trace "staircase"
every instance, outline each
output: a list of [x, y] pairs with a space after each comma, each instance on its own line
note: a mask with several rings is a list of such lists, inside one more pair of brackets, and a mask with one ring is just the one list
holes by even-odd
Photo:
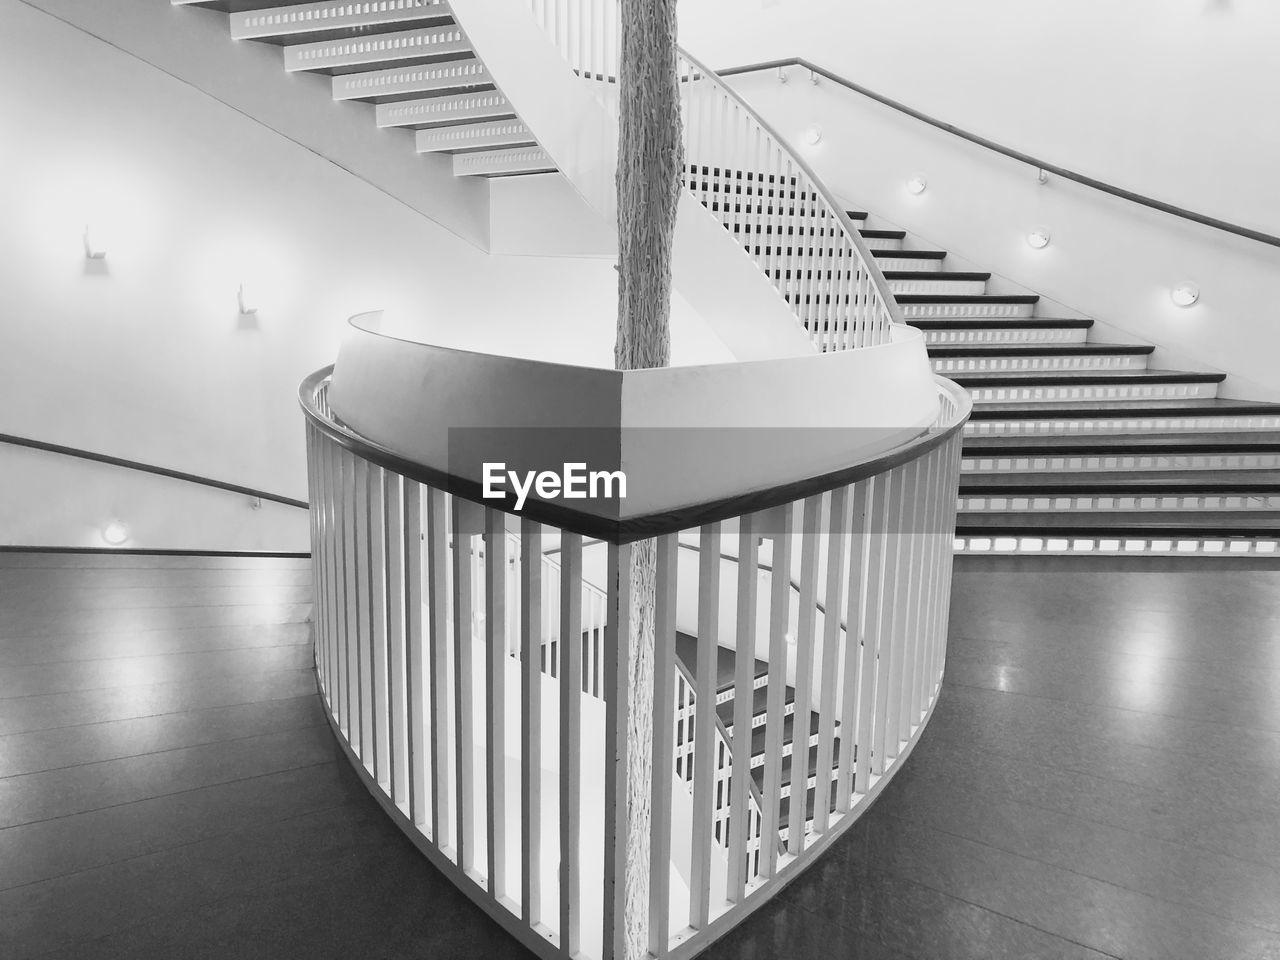
[[967, 388], [975, 403], [964, 441], [957, 535], [958, 548], [1007, 552], [1128, 552], [1225, 553], [1274, 552], [1280, 524], [1280, 404], [1220, 398], [1223, 374], [1152, 368], [1153, 345], [1090, 341], [1093, 320], [1041, 316], [1038, 296], [988, 294], [989, 273], [947, 270], [945, 250], [905, 249], [903, 231], [865, 231], [908, 324], [923, 331], [935, 371]]

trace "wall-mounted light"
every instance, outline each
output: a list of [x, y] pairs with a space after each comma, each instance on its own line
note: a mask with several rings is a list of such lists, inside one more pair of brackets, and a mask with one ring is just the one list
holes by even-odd
[[1170, 292], [1170, 296], [1173, 303], [1181, 307], [1189, 307], [1198, 301], [1200, 293], [1198, 285], [1191, 281], [1184, 281], [1175, 285]]
[[823, 134], [821, 128], [816, 125], [812, 125], [803, 132], [803, 139], [805, 143], [811, 146], [818, 144], [822, 139]]
[[258, 310], [258, 306], [244, 286], [243, 282], [239, 287], [237, 293], [239, 312], [242, 315], [255, 315]]
[[106, 252], [101, 243], [100, 238], [96, 237], [90, 225], [86, 225], [84, 229], [83, 238], [84, 249], [86, 258], [93, 260], [101, 260], [105, 258]]
[[104, 526], [101, 532], [101, 535], [104, 542], [112, 546], [118, 546], [128, 540], [129, 534], [127, 527], [118, 521], [111, 521]]
[[1026, 240], [1029, 246], [1034, 249], [1042, 249], [1049, 245], [1052, 236], [1046, 227], [1034, 227], [1027, 235]]
[[921, 195], [927, 188], [928, 183], [926, 178], [920, 175], [914, 175], [906, 181], [906, 188], [909, 193], [913, 195]]

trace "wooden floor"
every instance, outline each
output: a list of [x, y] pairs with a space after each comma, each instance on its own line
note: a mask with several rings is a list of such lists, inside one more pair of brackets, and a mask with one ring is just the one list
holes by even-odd
[[[705, 955], [710, 960], [1132, 958], [1147, 960], [1280, 959], [1280, 571], [1247, 562], [962, 558], [957, 565], [947, 682], [930, 728], [890, 789], [820, 863]], [[433, 870], [387, 820], [347, 768], [323, 720], [311, 670], [306, 561], [0, 554], [0, 956], [148, 960], [184, 958], [420, 958], [466, 960], [527, 956]]]

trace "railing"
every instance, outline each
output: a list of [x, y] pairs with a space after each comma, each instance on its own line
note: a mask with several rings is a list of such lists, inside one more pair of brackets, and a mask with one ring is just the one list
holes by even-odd
[[677, 61], [682, 84], [686, 186], [738, 240], [789, 303], [821, 351], [854, 349], [888, 342], [892, 323], [903, 323], [900, 310], [862, 236], [842, 206], [807, 164], [746, 102], [706, 66], [681, 49]]
[[931, 116], [863, 86], [799, 56], [721, 69], [718, 74], [722, 77], [762, 71], [781, 71], [790, 66], [797, 66], [809, 71], [811, 77], [822, 77], [904, 115], [1034, 168], [1042, 174], [1050, 174], [1110, 195], [1224, 232], [1280, 248], [1280, 237], [1200, 213], [1137, 193], [1048, 162]]
[[[684, 50], [679, 50], [676, 67], [681, 81], [685, 186], [738, 241], [784, 298], [821, 351], [854, 349], [888, 342], [891, 324], [903, 322], [901, 312], [875, 260], [853, 221], [803, 158], [718, 75]], [[539, 24], [574, 71], [586, 79], [612, 81], [618, 76], [619, 28], [618, 0], [528, 0]], [[617, 86], [612, 82], [597, 86], [602, 102], [617, 115]]]
[[[550, 526], [531, 508], [519, 517], [464, 495], [446, 475], [410, 462], [354, 433], [328, 412], [324, 371], [304, 383], [316, 596], [316, 666], [322, 694], [337, 736], [372, 794], [431, 861], [513, 935], [542, 957], [628, 957], [627, 930], [638, 931], [655, 957], [690, 958], [774, 894], [858, 818], [908, 754], [933, 708], [943, 667], [961, 430], [969, 401], [941, 380], [938, 427], [874, 459], [812, 482], [800, 497], [792, 485], [752, 497], [744, 512], [692, 526], [680, 511], [627, 528], [655, 535], [653, 702], [676, 704], [676, 632], [697, 632], [697, 667], [693, 672], [692, 750], [676, 779], [677, 712], [660, 709], [633, 717], [631, 650], [636, 642], [629, 580], [635, 532], [587, 549], [572, 520]], [[736, 690], [751, 691], [751, 651], [768, 662], [761, 792], [723, 790], [733, 772], [752, 770], [751, 737], [717, 731], [715, 661], [722, 645], [739, 649]], [[817, 714], [815, 799], [808, 817], [800, 773], [787, 817], [781, 816], [786, 687], [793, 686], [797, 718]], [[629, 827], [628, 800], [638, 790], [650, 799], [647, 827]], [[548, 637], [598, 637], [603, 622], [603, 642], [563, 643], [543, 667]], [[652, 768], [632, 770], [626, 761], [637, 742], [652, 751]], [[735, 703], [734, 731], [744, 735], [752, 724], [745, 697]], [[722, 552], [737, 558], [737, 577], [721, 577]], [[678, 549], [681, 532], [698, 543], [697, 552]], [[648, 886], [643, 910], [626, 893]], [[545, 547], [559, 541], [553, 578]], [[759, 571], [766, 566], [777, 574], [762, 588]]]

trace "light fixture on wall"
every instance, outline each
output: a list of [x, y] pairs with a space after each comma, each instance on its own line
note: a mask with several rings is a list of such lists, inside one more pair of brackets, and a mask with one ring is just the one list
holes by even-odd
[[913, 195], [920, 195], [927, 189], [928, 181], [924, 176], [918, 174], [909, 178], [906, 182], [906, 188], [909, 193]]
[[258, 310], [258, 306], [246, 289], [245, 285], [241, 283], [238, 289], [237, 294], [239, 313], [244, 316], [255, 315]]
[[1191, 281], [1182, 281], [1174, 286], [1169, 293], [1173, 303], [1181, 307], [1189, 307], [1198, 301], [1200, 294], [1198, 285]]
[[128, 540], [129, 534], [127, 527], [120, 522], [113, 520], [105, 525], [101, 531], [101, 535], [104, 542], [112, 546], [119, 546]]
[[805, 143], [811, 146], [816, 145], [822, 140], [823, 133], [820, 127], [816, 125], [810, 125], [803, 133], [803, 139]]
[[100, 238], [96, 237], [90, 225], [86, 225], [83, 234], [83, 242], [86, 259], [101, 260], [105, 258], [106, 254], [105, 249], [101, 246]]
[[1035, 227], [1027, 234], [1026, 241], [1030, 247], [1037, 250], [1042, 249], [1049, 245], [1052, 236], [1046, 227]]

